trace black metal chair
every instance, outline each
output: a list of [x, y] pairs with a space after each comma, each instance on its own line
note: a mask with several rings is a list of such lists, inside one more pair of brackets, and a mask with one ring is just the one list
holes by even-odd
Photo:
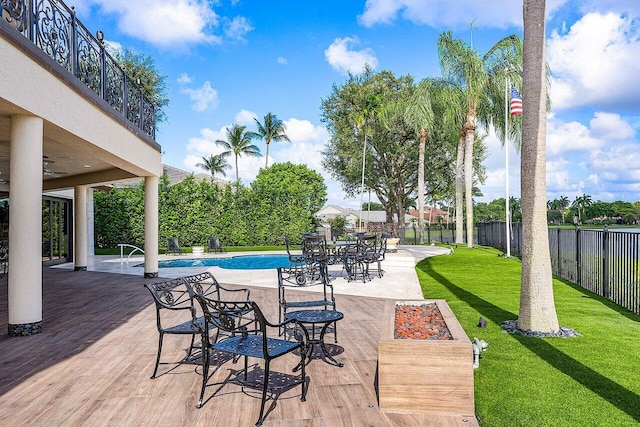
[[[193, 295], [199, 295], [209, 299], [236, 301], [250, 301], [250, 290], [245, 288], [230, 289], [219, 284], [211, 272], [206, 271], [201, 273], [184, 277], [183, 279], [190, 285]], [[204, 325], [204, 313], [199, 310], [197, 310], [197, 317], [196, 322], [200, 325]], [[193, 301], [191, 301], [197, 309], [201, 306]], [[216, 329], [215, 342], [220, 331]]]
[[165, 253], [167, 254], [171, 253], [176, 254], [180, 254], [184, 253], [183, 249], [180, 246], [177, 237], [172, 237], [168, 239], [167, 243], [167, 247]]
[[381, 262], [385, 260], [385, 257], [387, 249], [387, 238], [389, 237], [389, 233], [383, 232], [381, 234], [374, 253], [372, 257], [366, 261], [369, 264], [377, 263], [377, 268], [371, 268], [369, 265], [368, 269], [369, 273], [376, 272], [379, 278], [383, 278], [384, 271], [381, 266]]
[[[213, 351], [223, 352], [235, 356], [244, 356], [243, 379], [238, 381], [244, 386], [258, 386], [247, 382], [248, 357], [264, 359], [264, 375], [262, 375], [262, 396], [260, 412], [256, 426], [262, 425], [264, 418], [264, 410], [270, 378], [270, 364], [272, 360], [297, 350], [300, 355], [301, 376], [296, 381], [290, 384], [279, 386], [289, 388], [300, 383], [302, 388], [301, 401], [305, 401], [308, 386], [304, 368], [306, 350], [309, 339], [308, 331], [294, 319], [276, 324], [268, 322], [257, 304], [252, 301], [222, 301], [195, 295], [205, 314], [205, 322], [227, 333], [229, 337], [214, 343], [210, 342], [207, 334], [203, 334], [203, 342]], [[296, 341], [269, 337], [270, 329], [278, 329], [289, 323], [297, 325]], [[204, 403], [204, 395], [209, 376], [211, 352], [206, 351], [203, 367], [203, 381], [199, 400], [196, 406], [200, 409]]]
[[207, 250], [209, 252], [214, 252], [223, 253], [223, 248], [222, 246], [219, 238], [215, 236], [213, 236], [208, 239], [208, 243]]
[[344, 269], [346, 270], [349, 282], [361, 278], [363, 282], [371, 279], [368, 268], [370, 263], [372, 263], [376, 252], [376, 235], [361, 235], [357, 237], [357, 242], [355, 246], [349, 246], [344, 255]]
[[[297, 279], [296, 271], [288, 268], [277, 268], [278, 279], [279, 311], [279, 321], [282, 322], [285, 318], [288, 309], [308, 309], [322, 307], [325, 309], [331, 309], [336, 310], [336, 304], [333, 287], [329, 280], [326, 269], [321, 270], [321, 282], [306, 282], [300, 283]], [[305, 300], [291, 300], [286, 298], [286, 290], [289, 288], [298, 289], [305, 287], [316, 286], [322, 284], [322, 297]], [[337, 333], [335, 322], [333, 326], [334, 340], [337, 344]], [[283, 334], [285, 330], [281, 329], [280, 333]]]
[[302, 244], [302, 250], [305, 266], [305, 277], [307, 281], [314, 282], [322, 279], [321, 274], [326, 271], [329, 259], [329, 254], [325, 236], [317, 235], [307, 235], [303, 237]]
[[[150, 291], [155, 303], [156, 309], [157, 328], [159, 333], [158, 349], [155, 366], [151, 378], [155, 379], [159, 367], [164, 335], [168, 334], [191, 335], [191, 342], [186, 356], [181, 362], [189, 360], [195, 347], [195, 337], [202, 334], [205, 326], [204, 319], [198, 321], [196, 313], [196, 309], [193, 303], [193, 298], [192, 291], [188, 283], [183, 278], [179, 278], [168, 281], [148, 284], [143, 285]], [[163, 314], [166, 311], [170, 311], [175, 313], [179, 313], [180, 321], [168, 323]], [[177, 316], [170, 316], [173, 318]]]

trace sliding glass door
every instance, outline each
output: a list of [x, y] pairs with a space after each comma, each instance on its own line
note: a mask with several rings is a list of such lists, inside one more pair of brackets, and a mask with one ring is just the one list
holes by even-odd
[[72, 261], [72, 251], [71, 246], [72, 238], [71, 234], [72, 208], [72, 201], [70, 200], [56, 198], [45, 196], [42, 201], [42, 255], [43, 263], [48, 264], [56, 264]]

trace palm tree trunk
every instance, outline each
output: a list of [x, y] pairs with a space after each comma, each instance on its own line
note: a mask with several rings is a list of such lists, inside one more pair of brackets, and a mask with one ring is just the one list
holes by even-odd
[[464, 220], [463, 219], [463, 181], [464, 159], [464, 140], [461, 136], [457, 150], [456, 168], [455, 187], [455, 206], [456, 228], [455, 244], [462, 244], [464, 240], [463, 235]]
[[523, 6], [524, 24], [523, 121], [521, 156], [521, 196], [522, 218], [522, 271], [520, 305], [518, 321], [518, 329], [545, 332], [557, 332], [559, 328], [553, 294], [551, 263], [550, 259], [546, 213], [546, 102], [547, 96], [545, 66], [545, 0], [524, 0]]
[[269, 146], [270, 140], [269, 142], [268, 138], [265, 142], [266, 142], [266, 147], [265, 164], [265, 170], [268, 166], [269, 148]]
[[424, 196], [424, 164], [425, 156], [426, 134], [426, 130], [421, 128], [420, 133], [419, 160], [418, 171], [418, 205], [419, 215], [418, 219], [419, 235], [419, 244], [424, 244], [424, 211], [425, 207]]
[[238, 162], [238, 156], [236, 153], [235, 157], [235, 161], [236, 177], [236, 183], [239, 179], [239, 175]]
[[464, 166], [465, 195], [466, 211], [466, 225], [467, 247], [472, 248], [473, 246], [473, 225], [474, 227], [473, 218], [473, 154], [474, 132], [471, 130], [467, 130], [465, 141]]

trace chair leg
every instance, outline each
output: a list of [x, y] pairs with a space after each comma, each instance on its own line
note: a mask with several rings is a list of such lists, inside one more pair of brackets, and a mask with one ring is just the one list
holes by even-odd
[[[269, 376], [270, 368], [269, 360], [268, 357], [265, 361], [264, 375], [263, 390], [260, 413], [256, 426], [261, 426], [263, 421], [264, 408], [265, 406], [269, 380]], [[304, 372], [304, 363], [301, 371]]]
[[155, 366], [151, 379], [155, 379], [159, 365], [163, 341], [163, 333], [159, 331], [159, 336], [158, 349], [156, 361]]
[[306, 401], [306, 396], [308, 388], [308, 386], [306, 380], [305, 369], [305, 365], [304, 354], [306, 353], [301, 347], [300, 351], [301, 357], [301, 364], [302, 366], [301, 370], [302, 386], [302, 390], [301, 401], [304, 402]]
[[203, 369], [202, 376], [203, 374], [202, 385], [200, 395], [198, 402], [196, 405], [197, 408], [202, 408], [204, 401], [204, 395], [208, 378], [208, 374], [210, 363], [210, 356], [208, 348], [206, 350], [203, 345]]
[[195, 334], [192, 334], [192, 337], [191, 342], [187, 356], [187, 359], [190, 359], [194, 348], [195, 338]]

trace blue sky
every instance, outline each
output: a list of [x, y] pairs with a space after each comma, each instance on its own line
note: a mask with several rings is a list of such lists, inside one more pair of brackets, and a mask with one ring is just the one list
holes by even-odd
[[[329, 137], [320, 120], [321, 99], [329, 95], [333, 84], [344, 83], [348, 70], [358, 73], [367, 62], [377, 70], [389, 70], [398, 75], [410, 74], [417, 80], [440, 76], [436, 45], [438, 34], [449, 29], [483, 54], [501, 38], [514, 33], [522, 37], [522, 2], [498, 0], [228, 0], [67, 0], [67, 4], [75, 6], [80, 20], [92, 31], [103, 30], [106, 41], [152, 56], [169, 86], [168, 122], [161, 124], [156, 139], [162, 146], [164, 163], [195, 172], [202, 157], [222, 151], [213, 141], [225, 138], [225, 128], [236, 122], [254, 130], [253, 118], [272, 112], [285, 122], [291, 143], [271, 143], [269, 163], [290, 161], [304, 164], [324, 175], [330, 203], [356, 208], [360, 197], [346, 198], [338, 185], [321, 167], [321, 150]], [[640, 198], [640, 1], [632, 0], [547, 0], [547, 59], [552, 71], [551, 106], [547, 127], [547, 199], [566, 196], [571, 200], [585, 193], [601, 201], [623, 200], [633, 202]], [[505, 152], [490, 128], [486, 140], [491, 154], [485, 162], [488, 174], [481, 202], [505, 196]], [[264, 164], [264, 158], [240, 158], [240, 178], [248, 184]], [[510, 196], [520, 196], [519, 156], [510, 150]], [[256, 142], [264, 153], [264, 142]], [[226, 176], [233, 180], [234, 170]]]

